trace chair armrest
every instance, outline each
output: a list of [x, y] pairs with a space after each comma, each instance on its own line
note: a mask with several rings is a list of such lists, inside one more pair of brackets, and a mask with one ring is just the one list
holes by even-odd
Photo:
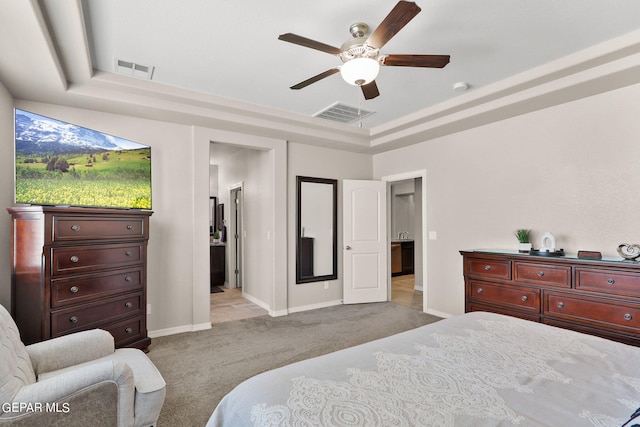
[[[79, 367], [35, 383], [23, 386], [14, 397], [11, 403], [13, 408], [20, 408], [20, 403], [32, 404], [31, 408], [37, 407], [38, 404], [44, 406], [48, 402], [58, 402], [62, 404], [71, 399], [72, 395], [76, 395], [100, 383], [108, 382], [115, 383], [118, 389], [118, 413], [119, 425], [129, 425], [133, 423], [134, 411], [135, 386], [133, 373], [130, 367], [124, 363], [115, 361], [105, 361]], [[11, 416], [18, 416], [18, 412], [13, 411]], [[30, 411], [28, 405], [25, 413]], [[69, 408], [71, 412], [74, 408]]]
[[108, 332], [98, 329], [93, 329], [59, 337], [26, 346], [27, 351], [30, 357], [35, 374], [38, 375], [45, 372], [50, 372], [97, 359], [113, 353], [115, 348], [113, 336]]

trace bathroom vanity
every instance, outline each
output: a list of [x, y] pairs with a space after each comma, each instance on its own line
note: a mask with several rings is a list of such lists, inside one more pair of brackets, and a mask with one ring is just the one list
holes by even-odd
[[414, 274], [414, 257], [415, 247], [414, 240], [404, 239], [391, 241], [391, 260], [392, 276], [396, 276], [410, 274]]

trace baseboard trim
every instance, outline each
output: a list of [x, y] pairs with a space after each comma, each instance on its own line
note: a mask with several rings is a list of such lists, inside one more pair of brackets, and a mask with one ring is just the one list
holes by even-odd
[[187, 332], [193, 332], [211, 329], [211, 324], [209, 321], [208, 323], [204, 323], [192, 325], [187, 325], [170, 328], [156, 330], [152, 330], [148, 331], [148, 337], [153, 338]]
[[288, 309], [289, 313], [293, 313], [307, 311], [316, 309], [329, 307], [343, 304], [343, 300], [334, 300], [325, 302], [302, 306], [296, 307], [291, 307]]
[[271, 313], [271, 309], [268, 304], [248, 294], [243, 291], [242, 293], [242, 297], [246, 299], [252, 303], [259, 306], [259, 307], [264, 309]]
[[423, 310], [425, 313], [440, 317], [444, 318], [448, 318], [453, 316], [452, 314], [438, 311], [437, 310], [427, 309], [428, 310]]

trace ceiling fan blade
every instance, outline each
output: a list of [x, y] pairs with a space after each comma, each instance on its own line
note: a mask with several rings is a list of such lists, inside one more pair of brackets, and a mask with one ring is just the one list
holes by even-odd
[[369, 100], [374, 98], [380, 95], [376, 82], [375, 83], [375, 80], [367, 84], [361, 86], [365, 99]]
[[369, 37], [366, 43], [371, 47], [379, 49], [383, 46], [399, 31], [422, 10], [413, 2], [403, 1], [399, 1], [396, 5]]
[[290, 89], [298, 90], [318, 81], [334, 74], [340, 71], [339, 68], [333, 68], [310, 78], [295, 85], [290, 87]]
[[288, 42], [306, 47], [318, 50], [324, 52], [337, 55], [341, 53], [341, 51], [339, 48], [332, 46], [310, 39], [295, 34], [290, 33], [282, 34], [277, 39]]
[[388, 66], [397, 66], [420, 67], [442, 68], [448, 64], [450, 59], [450, 55], [423, 55], [401, 54], [391, 54], [383, 57], [382, 64]]

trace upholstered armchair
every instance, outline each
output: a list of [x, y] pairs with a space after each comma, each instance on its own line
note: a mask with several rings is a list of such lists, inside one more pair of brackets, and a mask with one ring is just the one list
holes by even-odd
[[22, 343], [17, 326], [5, 308], [0, 305], [0, 405], [0, 425], [25, 426], [148, 426], [156, 424], [165, 396], [165, 382], [158, 370], [144, 353], [137, 349], [114, 349], [114, 339], [108, 332], [97, 329], [77, 333], [26, 346]]

